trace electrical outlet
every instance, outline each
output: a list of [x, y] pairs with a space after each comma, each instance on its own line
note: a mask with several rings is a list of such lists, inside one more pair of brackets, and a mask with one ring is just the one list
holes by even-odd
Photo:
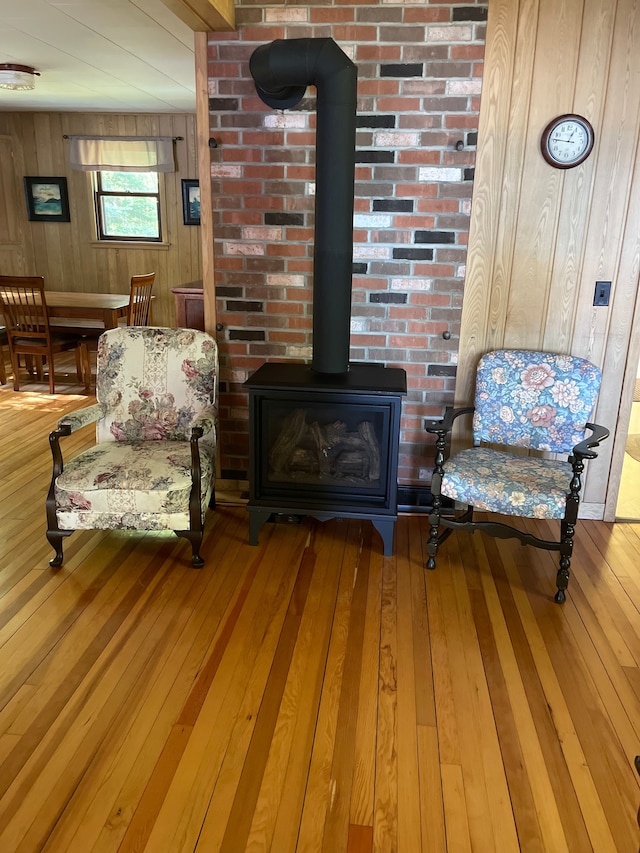
[[610, 301], [611, 281], [596, 281], [593, 305], [596, 306], [608, 306]]

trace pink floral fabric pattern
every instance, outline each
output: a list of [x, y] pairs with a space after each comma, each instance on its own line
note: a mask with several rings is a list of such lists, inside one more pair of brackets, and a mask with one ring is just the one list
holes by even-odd
[[217, 344], [211, 336], [198, 330], [145, 327], [123, 327], [105, 332], [98, 341], [97, 404], [61, 419], [75, 429], [96, 419], [97, 445], [67, 463], [55, 486], [58, 525], [62, 529], [104, 529], [179, 530], [189, 528], [189, 499], [191, 488], [191, 433], [194, 426], [202, 427], [203, 435], [199, 442], [201, 466], [201, 504], [204, 517], [215, 482]]
[[563, 518], [572, 472], [569, 462], [521, 455], [481, 446], [488, 443], [570, 455], [574, 446], [586, 438], [585, 427], [594, 409], [601, 378], [600, 370], [588, 361], [576, 357], [520, 350], [488, 352], [480, 361], [477, 373], [473, 425], [474, 447], [457, 454], [445, 462], [441, 490], [443, 495], [481, 510], [533, 518]]

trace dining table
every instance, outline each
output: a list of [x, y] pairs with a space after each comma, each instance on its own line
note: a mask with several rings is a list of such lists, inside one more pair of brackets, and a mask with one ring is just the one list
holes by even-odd
[[60, 319], [94, 321], [97, 329], [102, 325], [106, 329], [117, 328], [119, 319], [128, 317], [129, 301], [130, 297], [129, 293], [124, 294], [97, 292], [44, 290], [49, 317], [57, 320], [52, 325], [60, 325]]

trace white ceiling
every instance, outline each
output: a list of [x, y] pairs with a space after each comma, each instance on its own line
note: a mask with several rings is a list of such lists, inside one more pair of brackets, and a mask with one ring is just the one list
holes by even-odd
[[32, 66], [42, 74], [36, 78], [36, 89], [29, 91], [0, 90], [0, 111], [81, 111], [155, 113], [195, 112], [194, 33], [159, 0], [0, 0], [0, 63], [15, 63]]

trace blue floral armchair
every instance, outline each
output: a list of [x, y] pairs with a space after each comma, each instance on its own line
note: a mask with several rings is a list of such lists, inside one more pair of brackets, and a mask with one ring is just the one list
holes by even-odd
[[[172, 530], [192, 543], [192, 565], [199, 567], [204, 562], [199, 553], [207, 509], [214, 501], [216, 433], [216, 393], [218, 354], [216, 341], [204, 331], [133, 326], [107, 330], [98, 341], [96, 394], [98, 403], [63, 417], [49, 439], [53, 457], [53, 473], [46, 504], [48, 530], [46, 535], [56, 554], [50, 565], [59, 567], [63, 560], [62, 539], [78, 529]], [[60, 438], [91, 422], [96, 422], [96, 445], [63, 464]]]
[[[601, 380], [600, 369], [584, 359], [558, 354], [520, 350], [501, 350], [486, 353], [478, 364], [474, 407], [447, 410], [443, 421], [427, 421], [426, 431], [436, 435], [436, 454], [432, 485], [433, 507], [429, 518], [430, 528], [427, 568], [434, 569], [438, 547], [454, 529], [477, 530], [502, 538], [517, 538], [524, 544], [561, 552], [555, 599], [559, 604], [565, 601], [585, 460], [597, 458], [594, 449], [610, 434], [606, 428], [587, 421], [595, 406]], [[507, 524], [490, 521], [473, 521], [473, 508], [502, 515], [561, 520], [559, 541], [541, 539]], [[473, 447], [445, 459], [447, 437], [457, 416], [473, 414]], [[451, 517], [443, 514], [443, 496], [468, 507], [461, 517]], [[566, 460], [514, 453], [510, 447], [565, 455]]]

